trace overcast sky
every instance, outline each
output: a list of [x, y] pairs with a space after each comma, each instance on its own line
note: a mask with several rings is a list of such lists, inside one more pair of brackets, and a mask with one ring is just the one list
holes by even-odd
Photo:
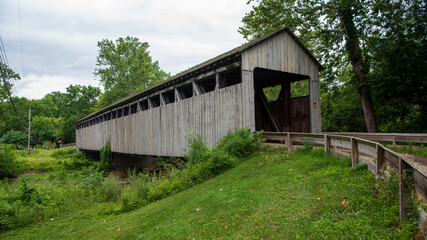
[[[161, 68], [173, 75], [243, 44], [245, 40], [236, 30], [242, 25], [241, 18], [252, 8], [246, 4], [247, 0], [118, 0], [8, 0], [0, 0], [0, 32], [9, 62], [10, 67], [23, 78], [15, 83], [18, 97], [38, 99], [53, 91], [65, 92], [65, 88], [71, 84], [91, 85], [101, 87], [93, 75], [97, 54], [97, 42], [103, 39], [115, 40], [120, 37], [132, 36], [150, 44], [149, 50], [153, 60], [159, 61]], [[22, 36], [22, 54], [21, 43], [20, 24]]]

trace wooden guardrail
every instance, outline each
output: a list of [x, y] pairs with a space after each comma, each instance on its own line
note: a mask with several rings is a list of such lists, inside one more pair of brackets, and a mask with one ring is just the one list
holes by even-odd
[[63, 144], [59, 147], [62, 148], [76, 146], [76, 143], [69, 143], [67, 144]]
[[324, 132], [324, 134], [335, 135], [339, 135], [355, 137], [361, 138], [374, 141], [381, 141], [392, 142], [393, 145], [396, 145], [398, 142], [403, 143], [427, 143], [427, 133], [370, 133], [350, 132]]
[[357, 137], [322, 133], [322, 134], [297, 133], [285, 132], [263, 132], [261, 137], [267, 140], [277, 141], [286, 144], [288, 151], [292, 151], [294, 144], [308, 144], [323, 145], [325, 153], [329, 153], [333, 149], [337, 152], [346, 152], [350, 154], [352, 161], [352, 168], [358, 164], [367, 164], [370, 171], [377, 176], [381, 176], [385, 170], [391, 170], [399, 173], [400, 185], [400, 220], [407, 219], [407, 207], [414, 189], [424, 200], [427, 200], [427, 172], [413, 161], [400, 154], [393, 151], [379, 143]]

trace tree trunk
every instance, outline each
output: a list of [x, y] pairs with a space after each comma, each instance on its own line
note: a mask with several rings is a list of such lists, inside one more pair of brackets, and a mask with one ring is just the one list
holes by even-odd
[[363, 63], [363, 59], [359, 43], [359, 38], [357, 30], [353, 20], [353, 14], [350, 1], [343, 1], [339, 7], [339, 12], [341, 19], [342, 26], [344, 29], [346, 40], [346, 50], [348, 54], [352, 67], [355, 73], [354, 77], [355, 83], [360, 86], [359, 89], [359, 94], [361, 101], [363, 109], [365, 120], [366, 125], [368, 132], [372, 132], [376, 133], [378, 131], [373, 104], [369, 90], [369, 87], [364, 78], [365, 78], [366, 70]]
[[365, 121], [367, 128], [368, 132], [376, 133], [378, 131], [375, 114], [371, 97], [368, 86], [364, 85], [359, 88], [359, 94], [361, 101], [365, 119]]

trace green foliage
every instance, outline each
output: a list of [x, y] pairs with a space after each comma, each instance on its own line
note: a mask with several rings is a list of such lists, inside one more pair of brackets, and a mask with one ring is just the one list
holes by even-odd
[[38, 140], [43, 142], [44, 141], [56, 142], [55, 141], [57, 137], [56, 134], [56, 129], [60, 128], [59, 127], [58, 120], [54, 118], [50, 117], [40, 116], [34, 116], [36, 117], [32, 118], [31, 125], [31, 131], [32, 135], [36, 135], [39, 139]]
[[98, 50], [97, 64], [98, 68], [96, 68], [94, 73], [99, 79], [104, 88], [104, 93], [101, 97], [99, 106], [104, 107], [125, 97], [135, 92], [146, 88], [169, 77], [169, 74], [161, 70], [157, 61], [153, 62], [148, 50], [149, 44], [146, 42], [140, 42], [138, 38], [128, 36], [125, 38], [119, 38], [114, 42], [107, 39], [98, 42], [99, 52]]
[[219, 150], [227, 153], [231, 156], [238, 158], [248, 157], [252, 152], [258, 149], [260, 145], [264, 140], [260, 140], [259, 137], [263, 132], [259, 132], [255, 134], [251, 134], [250, 128], [244, 128], [242, 129], [236, 129], [234, 133], [230, 131], [227, 134], [227, 135], [220, 139], [216, 147]]
[[[19, 146], [27, 146], [28, 144], [28, 135], [22, 132], [12, 130], [3, 135], [2, 140], [5, 144], [6, 143], [15, 145], [16, 148], [19, 148]], [[31, 143], [33, 144], [32, 140]]]
[[202, 139], [201, 135], [197, 134], [193, 134], [195, 135], [190, 135], [186, 136], [187, 140], [187, 148], [185, 149], [184, 156], [190, 164], [195, 164], [199, 162], [203, 162], [207, 160], [208, 158], [207, 154], [209, 151], [209, 149], [207, 145]]
[[8, 148], [0, 150], [0, 179], [8, 177], [13, 177], [15, 174], [15, 169], [16, 165], [15, 161], [15, 157], [12, 151]]
[[360, 103], [360, 99], [354, 87], [352, 86], [344, 85], [337, 88], [337, 91], [325, 93], [321, 95], [321, 103], [322, 131], [327, 132], [362, 132], [366, 131], [364, 121], [362, 105]]
[[0, 62], [0, 75], [1, 79], [0, 84], [0, 102], [1, 102], [8, 98], [9, 94], [10, 94], [10, 90], [12, 86], [11, 82], [15, 80], [19, 80], [20, 78], [19, 74], [17, 74], [8, 66], [2, 62]]
[[64, 164], [64, 168], [70, 170], [80, 170], [86, 167], [90, 166], [94, 164], [94, 161], [89, 160], [84, 158], [83, 153], [79, 152], [74, 148], [62, 148], [54, 151], [51, 155], [51, 156], [56, 158], [59, 159], [71, 159], [70, 161], [66, 161], [62, 164]]
[[98, 191], [98, 195], [100, 199], [101, 202], [118, 201], [121, 197], [122, 192], [123, 188], [122, 185], [119, 181], [118, 177], [111, 175], [103, 180], [102, 184], [99, 186]]
[[100, 159], [101, 159], [98, 170], [102, 172], [108, 172], [113, 170], [114, 168], [112, 164], [113, 162], [113, 158], [111, 150], [111, 148], [109, 140], [105, 143], [105, 144], [103, 148], [101, 148], [100, 153]]

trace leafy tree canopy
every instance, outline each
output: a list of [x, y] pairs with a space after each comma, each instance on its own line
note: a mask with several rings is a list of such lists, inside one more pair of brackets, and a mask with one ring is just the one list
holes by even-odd
[[1, 76], [0, 83], [0, 101], [3, 101], [8, 98], [12, 85], [10, 80], [19, 80], [20, 78], [19, 74], [17, 74], [10, 68], [5, 64], [1, 62], [0, 63], [0, 78]]
[[161, 70], [157, 61], [153, 62], [148, 50], [149, 44], [146, 42], [140, 42], [138, 38], [128, 36], [125, 38], [119, 38], [114, 42], [107, 39], [98, 42], [98, 48], [99, 46], [97, 61], [98, 68], [96, 68], [94, 74], [99, 80], [104, 89], [104, 93], [101, 97], [100, 102], [100, 107], [106, 106], [137, 91], [144, 89], [169, 77], [169, 74]]

